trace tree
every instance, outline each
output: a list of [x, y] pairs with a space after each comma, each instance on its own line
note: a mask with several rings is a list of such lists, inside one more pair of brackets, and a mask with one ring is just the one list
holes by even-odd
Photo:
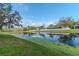
[[7, 26], [9, 27], [7, 28], [10, 28], [16, 26], [23, 26], [20, 24], [21, 22], [22, 17], [20, 15], [18, 11], [16, 11], [12, 10], [12, 5], [10, 4], [5, 3], [4, 5], [4, 3], [0, 3], [0, 28], [1, 30], [4, 25]]
[[37, 27], [40, 29], [45, 29], [45, 25], [44, 24], [40, 26]]
[[37, 28], [34, 26], [27, 26], [27, 29], [30, 30], [35, 30]]
[[74, 29], [76, 28], [79, 28], [79, 21], [75, 21], [74, 23], [73, 21]]
[[49, 24], [47, 28], [49, 29], [53, 29], [54, 27], [53, 23], [52, 25], [51, 23], [50, 26]]
[[74, 22], [72, 17], [66, 17], [68, 18], [63, 17], [62, 19], [61, 17], [57, 25], [61, 26], [62, 27], [66, 27], [73, 28], [73, 22]]

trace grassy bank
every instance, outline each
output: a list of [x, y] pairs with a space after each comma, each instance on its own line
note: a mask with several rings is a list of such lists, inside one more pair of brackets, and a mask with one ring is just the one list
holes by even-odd
[[27, 39], [25, 38], [23, 39], [28, 40], [40, 45], [45, 47], [48, 48], [49, 51], [53, 52], [55, 52], [51, 54], [53, 55], [57, 55], [57, 56], [62, 55], [69, 56], [67, 55], [72, 56], [70, 55], [77, 56], [78, 55], [79, 57], [79, 47], [77, 46], [78, 47], [73, 47], [63, 44], [56, 44], [46, 39], [34, 38]]
[[79, 55], [79, 47], [72, 47], [67, 45], [61, 44], [60, 45], [58, 44], [52, 43], [52, 42], [45, 39], [46, 40], [38, 38], [37, 38], [34, 38], [30, 39], [25, 39], [33, 42], [35, 42], [35, 43], [48, 48], [49, 52], [50, 51], [55, 53], [52, 53], [52, 55], [57, 55], [58, 56], [63, 55], [67, 56], [70, 55], [68, 56], [75, 55]]
[[[22, 33], [26, 33], [39, 32], [45, 32], [58, 33], [79, 33], [79, 29], [67, 29], [69, 30], [61, 29], [42, 29], [38, 30], [30, 30], [26, 31], [20, 30], [21, 31], [17, 30], [9, 31], [4, 32], [6, 31], [2, 32], [2, 35], [4, 33], [8, 33], [8, 32], [12, 34], [13, 32], [13, 34]], [[0, 32], [1, 34], [1, 30]]]
[[33, 42], [31, 42], [27, 40], [23, 40], [7, 34], [0, 34], [0, 55], [65, 55], [65, 54], [61, 52], [62, 53], [57, 52], [53, 50], [53, 51], [50, 49], [41, 45], [37, 44]]
[[79, 47], [71, 47], [66, 45], [60, 44], [62, 45], [55, 44], [50, 41], [45, 40], [41, 40], [38, 38], [35, 39], [35, 38], [29, 40], [29, 39], [24, 40], [24, 39], [17, 38], [13, 36], [6, 33], [7, 34], [3, 33], [5, 34], [0, 34], [0, 55], [16, 55], [14, 56], [21, 55], [27, 55], [31, 56], [29, 55], [34, 56], [32, 55], [38, 56], [36, 55], [40, 56], [40, 55], [42, 56], [46, 55], [44, 56], [50, 55], [48, 56], [59, 55], [57, 56], [64, 55], [79, 55]]
[[45, 30], [43, 29], [42, 31], [42, 29], [39, 31], [40, 30], [35, 30], [23, 31], [26, 32], [30, 32], [28, 33], [37, 32], [46, 32], [57, 33], [79, 33], [79, 29], [71, 29], [67, 30], [61, 29], [49, 29]]
[[0, 55], [53, 55], [51, 51], [50, 52], [48, 48], [47, 50], [47, 48], [32, 42], [26, 41], [28, 40], [23, 40], [10, 35], [2, 34], [0, 34]]

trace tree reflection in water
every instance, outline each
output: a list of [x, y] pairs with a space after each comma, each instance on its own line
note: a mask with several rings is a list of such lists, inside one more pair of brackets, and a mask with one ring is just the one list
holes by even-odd
[[73, 46], [74, 46], [73, 43], [73, 41], [76, 36], [76, 34], [71, 34], [67, 35], [60, 35], [59, 41], [66, 44]]
[[49, 33], [48, 32], [49, 37], [53, 37], [53, 34]]

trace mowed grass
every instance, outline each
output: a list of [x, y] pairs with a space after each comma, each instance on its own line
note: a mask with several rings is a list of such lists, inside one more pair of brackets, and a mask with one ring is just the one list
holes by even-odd
[[45, 32], [58, 33], [79, 33], [79, 29], [67, 29], [69, 30], [61, 29], [48, 29], [46, 30], [42, 29], [40, 30], [34, 30], [24, 31], [27, 32], [31, 33], [34, 32]]
[[4, 34], [0, 34], [0, 55], [51, 55], [51, 51], [48, 51], [48, 49], [44, 47], [34, 43], [30, 42], [26, 40], [24, 40], [14, 37], [10, 35]]
[[23, 40], [19, 38], [14, 37], [14, 36], [6, 34], [0, 34], [0, 56], [45, 56], [43, 55], [47, 56], [50, 55], [48, 56], [55, 55], [67, 55], [61, 52], [57, 52], [56, 50], [52, 50], [49, 48], [43, 46], [39, 44], [37, 44], [33, 42], [27, 40]]

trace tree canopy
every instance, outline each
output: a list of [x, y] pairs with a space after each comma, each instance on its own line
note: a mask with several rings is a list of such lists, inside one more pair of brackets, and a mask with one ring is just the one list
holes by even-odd
[[21, 20], [22, 18], [19, 13], [20, 12], [12, 10], [12, 5], [7, 3], [0, 3], [0, 28], [1, 30], [3, 26], [8, 26], [6, 27], [11, 28], [15, 26], [23, 26], [21, 24]]
[[75, 20], [71, 17], [62, 17], [61, 19], [60, 17], [58, 24], [56, 24], [62, 27], [66, 27], [73, 28], [74, 23], [73, 25], [74, 21]]

